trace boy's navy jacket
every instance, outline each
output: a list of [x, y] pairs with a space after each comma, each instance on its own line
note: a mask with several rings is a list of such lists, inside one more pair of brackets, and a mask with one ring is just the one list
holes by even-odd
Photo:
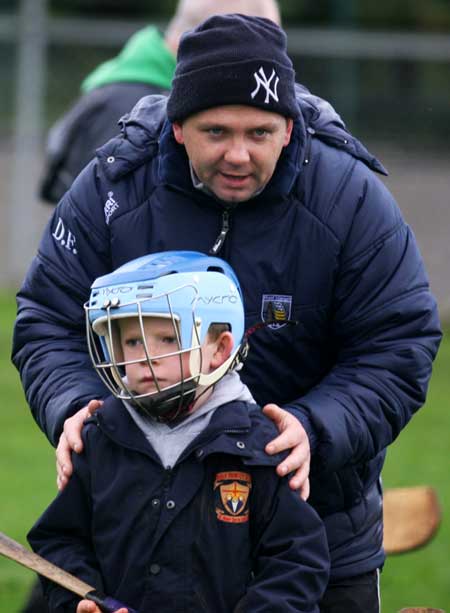
[[[242, 377], [260, 406], [272, 401], [289, 409], [300, 419], [309, 436], [312, 452], [310, 501], [325, 521], [332, 559], [332, 577], [347, 577], [378, 568], [383, 563], [381, 487], [378, 483], [386, 449], [424, 401], [433, 363], [441, 337], [437, 309], [416, 242], [391, 195], [373, 171], [386, 171], [347, 130], [331, 106], [298, 87], [301, 116], [295, 122], [291, 142], [282, 153], [271, 181], [257, 197], [231, 208], [193, 187], [185, 149], [174, 141], [170, 124], [164, 120], [166, 99], [161, 96], [144, 97], [122, 122], [122, 135], [102, 146], [55, 210], [20, 292], [13, 353], [35, 419], [55, 444], [65, 419], [92, 399], [108, 395], [90, 364], [86, 346], [83, 307], [94, 279], [141, 255], [167, 250], [210, 251], [223, 228], [225, 239], [217, 254], [231, 263], [244, 291], [247, 327], [275, 316], [279, 321], [253, 333]], [[286, 319], [298, 321], [297, 325], [282, 325]]]
[[[288, 481], [277, 476], [274, 468], [281, 457], [269, 457], [264, 451], [264, 445], [276, 435], [276, 428], [256, 406], [234, 401], [217, 408], [209, 425], [184, 452], [173, 468], [165, 468], [121, 402], [111, 397], [84, 429], [85, 452], [79, 456], [74, 455], [75, 471], [68, 485], [50, 506], [28, 535], [34, 550], [96, 588], [143, 613], [161, 612], [258, 613], [278, 611], [302, 613], [319, 613], [318, 603], [326, 588], [329, 569], [328, 547], [323, 523], [313, 509], [289, 488]], [[44, 581], [51, 611], [58, 613], [75, 612], [77, 598], [51, 582]]]

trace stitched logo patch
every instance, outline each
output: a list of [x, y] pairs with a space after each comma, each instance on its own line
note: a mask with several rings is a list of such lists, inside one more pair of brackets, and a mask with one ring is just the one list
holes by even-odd
[[278, 329], [286, 325], [289, 319], [290, 321], [292, 302], [292, 296], [288, 295], [274, 295], [272, 294], [268, 295], [264, 294], [262, 298], [261, 319], [267, 323], [269, 328], [274, 329]]
[[249, 517], [249, 510], [248, 505], [251, 486], [251, 476], [247, 473], [236, 471], [225, 472], [217, 473], [214, 484], [216, 514], [218, 520], [228, 523], [243, 523], [248, 521]]
[[110, 219], [112, 215], [119, 207], [119, 205], [114, 198], [114, 194], [112, 191], [108, 192], [108, 198], [104, 206], [104, 211], [106, 224], [108, 224], [109, 226]]
[[265, 96], [264, 103], [267, 104], [269, 103], [271, 97], [277, 102], [279, 102], [277, 91], [279, 80], [279, 78], [273, 68], [270, 77], [267, 77], [264, 70], [262, 66], [261, 66], [258, 71], [253, 74], [256, 82], [256, 86], [251, 94], [251, 98], [254, 99], [261, 87], [262, 87], [265, 92]]

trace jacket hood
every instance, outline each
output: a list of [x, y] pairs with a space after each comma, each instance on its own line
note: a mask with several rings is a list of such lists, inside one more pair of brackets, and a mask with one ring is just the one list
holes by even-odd
[[117, 82], [140, 82], [158, 86], [164, 89], [170, 89], [172, 78], [176, 63], [176, 58], [166, 45], [162, 36], [156, 27], [150, 26], [136, 32], [128, 41], [120, 53], [114, 58], [99, 65], [83, 82], [81, 88], [84, 93], [98, 87]]
[[330, 103], [319, 97], [312, 94], [302, 85], [296, 83], [297, 100], [300, 106], [301, 112], [305, 122], [305, 126], [308, 133], [329, 145], [343, 150], [364, 163], [372, 170], [384, 175], [388, 175], [388, 172], [375, 156], [370, 153], [363, 144], [348, 131], [342, 119]]
[[[142, 98], [131, 111], [120, 119], [122, 136], [110, 141], [96, 152], [107, 176], [114, 182], [141, 165], [154, 156], [162, 134], [167, 133], [169, 126], [166, 117], [167, 97], [159, 95], [153, 95]], [[295, 127], [294, 132], [295, 136], [283, 154], [299, 169], [304, 164], [308, 164], [308, 141], [312, 138], [316, 138], [328, 145], [342, 150], [361, 161], [372, 170], [384, 175], [388, 174], [384, 167], [364, 146], [360, 141], [350, 134], [340, 116], [328, 102], [312, 94], [303, 86], [296, 84], [296, 94], [301, 113], [294, 123]], [[116, 164], [106, 163], [106, 159], [111, 156], [115, 156]]]

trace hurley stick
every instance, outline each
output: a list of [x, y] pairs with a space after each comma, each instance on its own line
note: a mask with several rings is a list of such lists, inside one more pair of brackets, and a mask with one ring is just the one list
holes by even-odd
[[428, 543], [435, 534], [440, 524], [441, 516], [439, 501], [436, 491], [431, 486], [414, 486], [416, 487], [388, 488], [384, 491], [383, 502], [384, 536], [383, 543], [386, 554], [396, 554], [414, 550]]
[[17, 542], [0, 532], [0, 554], [34, 571], [82, 598], [94, 601], [105, 613], [113, 613], [122, 607], [126, 607], [129, 613], [137, 613], [135, 610], [121, 603], [110, 597], [104, 595], [99, 592], [92, 586], [80, 580], [66, 571], [44, 559], [40, 556], [30, 551]]

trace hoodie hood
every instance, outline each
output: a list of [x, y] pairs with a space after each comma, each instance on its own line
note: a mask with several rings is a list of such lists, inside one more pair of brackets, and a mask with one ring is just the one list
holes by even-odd
[[243, 384], [237, 372], [230, 372], [217, 382], [209, 399], [196, 411], [176, 423], [161, 423], [149, 417], [143, 415], [128, 402], [124, 401], [124, 405], [137, 425], [141, 430], [160, 458], [165, 467], [172, 467], [185, 449], [208, 425], [215, 411], [219, 407], [232, 402], [240, 402], [256, 404], [247, 386]]
[[118, 82], [140, 82], [158, 86], [164, 89], [170, 89], [173, 74], [175, 69], [176, 59], [174, 55], [167, 47], [162, 36], [156, 27], [149, 26], [135, 33], [128, 41], [118, 56], [99, 65], [83, 82], [81, 86], [82, 91], [86, 92], [105, 85]]

